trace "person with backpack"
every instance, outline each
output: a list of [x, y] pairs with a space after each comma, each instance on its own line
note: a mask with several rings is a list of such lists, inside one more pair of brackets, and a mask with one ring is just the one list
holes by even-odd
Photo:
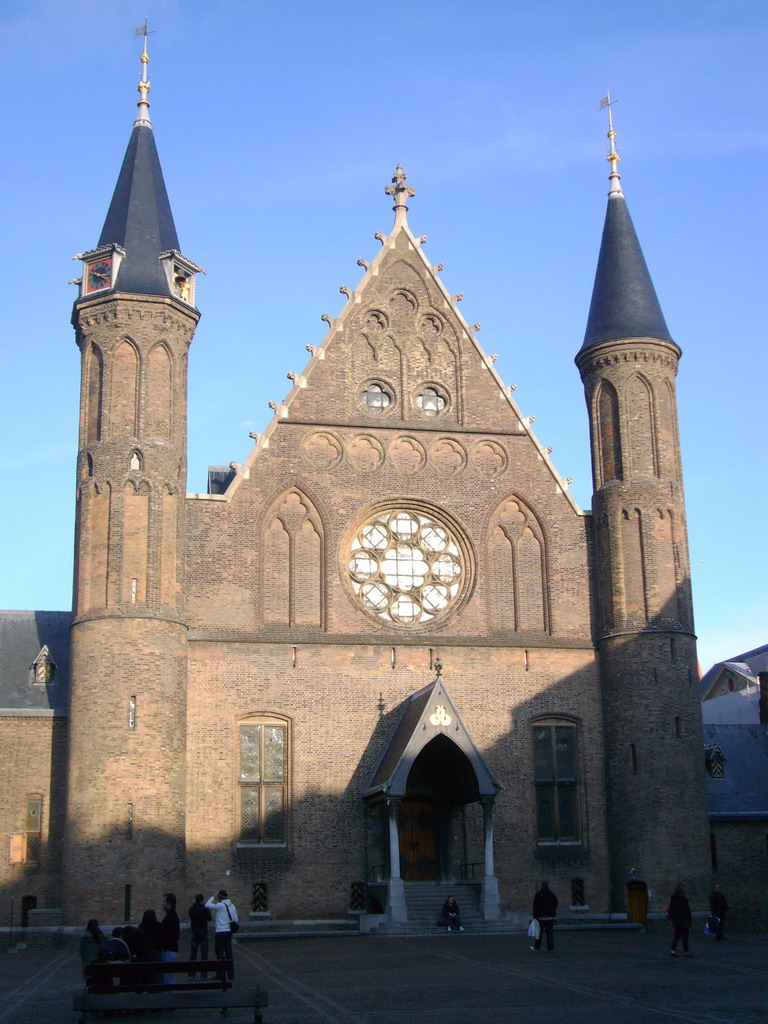
[[[235, 906], [228, 898], [226, 890], [220, 889], [216, 895], [211, 897], [204, 906], [211, 911], [214, 925], [214, 950], [216, 959], [233, 961], [232, 944], [232, 933], [239, 930], [238, 917]], [[234, 980], [234, 968], [233, 965], [227, 972], [228, 980]]]

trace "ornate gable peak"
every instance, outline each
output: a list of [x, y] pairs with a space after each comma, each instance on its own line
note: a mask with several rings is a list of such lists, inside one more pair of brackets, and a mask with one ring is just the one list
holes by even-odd
[[347, 328], [349, 318], [360, 309], [368, 292], [382, 273], [385, 263], [395, 253], [409, 262], [417, 274], [421, 273], [427, 286], [433, 287], [442, 300], [442, 312], [450, 317], [470, 352], [475, 354], [483, 371], [489, 373], [501, 402], [507, 403], [519, 425], [519, 433], [528, 435], [551, 476], [555, 492], [562, 495], [576, 514], [581, 515], [582, 511], [568, 490], [571, 478], [561, 478], [549, 456], [551, 449], [545, 448], [531, 429], [535, 416], [524, 416], [512, 396], [515, 386], [506, 386], [494, 365], [497, 357], [486, 353], [476, 337], [481, 324], [469, 325], [457, 306], [463, 296], [450, 294], [439, 275], [443, 267], [430, 262], [422, 248], [428, 237], [414, 235], [408, 224], [406, 199], [415, 195], [415, 190], [406, 185], [407, 177], [399, 164], [390, 184], [384, 191], [394, 199], [395, 220], [390, 234], [375, 233], [375, 237], [382, 245], [371, 263], [361, 258], [356, 262], [365, 271], [354, 290], [343, 284], [338, 291], [347, 299], [335, 318], [324, 312], [321, 317], [328, 329], [319, 345], [306, 345], [311, 357], [301, 373], [290, 371], [286, 375], [293, 385], [282, 402], [270, 401], [273, 416], [262, 434], [252, 434], [255, 444], [242, 466], [238, 467], [226, 495], [195, 495], [196, 498], [226, 500], [236, 492], [263, 450], [269, 447], [271, 437], [281, 420], [289, 420], [291, 407], [295, 399], [312, 386], [314, 373], [327, 357], [330, 346]]
[[439, 737], [444, 737], [454, 743], [467, 758], [475, 774], [479, 798], [494, 798], [503, 787], [494, 777], [460, 717], [439, 673], [433, 682], [407, 699], [404, 704], [400, 718], [387, 743], [364, 797], [369, 797], [381, 793], [398, 798], [405, 794], [410, 771], [417, 757], [428, 744]]

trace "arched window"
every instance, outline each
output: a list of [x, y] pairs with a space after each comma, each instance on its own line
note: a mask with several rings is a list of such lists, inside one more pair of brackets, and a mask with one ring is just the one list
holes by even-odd
[[537, 833], [537, 843], [575, 843], [581, 841], [579, 807], [577, 729], [575, 724], [562, 721], [538, 721], [533, 724], [533, 751]]
[[287, 720], [274, 717], [255, 717], [240, 721], [239, 728], [240, 843], [251, 845], [285, 845], [287, 840], [288, 776], [289, 772], [289, 728]]

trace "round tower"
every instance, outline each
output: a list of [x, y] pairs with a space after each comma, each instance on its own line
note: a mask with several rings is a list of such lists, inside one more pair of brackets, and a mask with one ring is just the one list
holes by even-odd
[[184, 885], [186, 659], [184, 592], [184, 519], [186, 476], [186, 356], [199, 316], [194, 304], [194, 274], [200, 269], [181, 255], [149, 118], [146, 37], [145, 32], [137, 116], [98, 247], [77, 257], [83, 261], [83, 273], [72, 319], [81, 356], [81, 406], [77, 476], [76, 540], [69, 723], [69, 765], [65, 865], [65, 921], [95, 915], [113, 921], [157, 903], [162, 892]]
[[597, 619], [595, 628], [602, 684], [613, 909], [626, 909], [626, 881], [641, 878], [657, 896], [655, 909], [661, 909], [678, 881], [703, 897], [708, 878], [708, 832], [696, 650], [693, 620], [687, 535], [677, 422], [675, 380], [681, 351], [668, 331], [620, 185], [612, 122], [609, 131], [611, 169], [609, 199], [585, 338], [576, 360], [584, 384], [590, 423], [594, 489], [592, 519]]

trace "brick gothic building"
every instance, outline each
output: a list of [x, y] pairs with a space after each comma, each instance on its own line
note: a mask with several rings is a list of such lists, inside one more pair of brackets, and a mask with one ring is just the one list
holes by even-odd
[[[188, 355], [196, 325], [195, 264], [181, 254], [149, 119], [145, 74], [132, 135], [98, 245], [82, 255], [84, 274], [72, 317], [83, 366], [77, 484], [76, 572], [69, 649], [59, 619], [5, 618], [11, 633], [28, 637], [2, 727], [25, 754], [25, 770], [9, 780], [4, 828], [15, 835], [18, 862], [5, 884], [19, 895], [36, 892], [39, 907], [62, 907], [65, 921], [121, 919], [128, 890], [134, 915], [169, 889], [188, 894], [224, 884], [245, 911], [257, 886], [276, 916], [345, 914], [356, 882], [365, 881], [394, 920], [406, 920], [413, 883], [473, 879], [486, 920], [527, 905], [540, 877], [548, 876], [563, 902], [621, 911], [631, 869], [663, 898], [680, 879], [699, 892], [708, 884], [705, 791], [675, 387], [680, 350], [668, 332], [620, 187], [611, 131], [611, 186], [586, 336], [575, 359], [587, 394], [594, 476], [593, 512], [580, 511], [407, 224], [407, 180], [399, 166], [387, 191], [394, 201], [394, 225], [329, 329], [243, 464], [211, 472], [209, 494], [186, 494], [186, 386]], [[65, 705], [39, 696], [69, 661], [68, 736], [59, 728]], [[59, 646], [42, 656], [47, 621]]]

